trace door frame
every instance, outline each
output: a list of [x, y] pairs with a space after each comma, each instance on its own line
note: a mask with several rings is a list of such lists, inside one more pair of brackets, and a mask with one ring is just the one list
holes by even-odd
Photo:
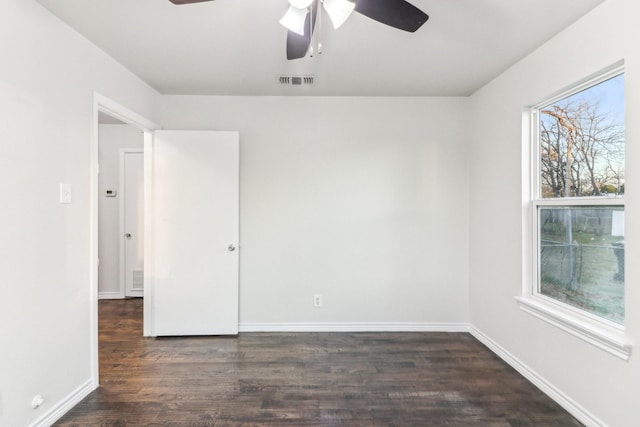
[[[151, 208], [150, 189], [152, 142], [152, 132], [160, 128], [159, 125], [101, 94], [94, 92], [93, 97], [91, 134], [90, 143], [90, 220], [89, 276], [90, 287], [89, 300], [90, 322], [90, 351], [91, 381], [94, 389], [99, 386], [98, 316], [98, 275], [99, 233], [98, 229], [99, 217], [99, 112], [104, 113], [144, 132], [144, 152], [145, 198], [144, 203], [145, 217]], [[147, 328], [151, 326], [147, 320], [152, 318], [149, 313], [151, 294], [145, 285], [144, 298], [144, 321], [145, 335], [147, 335]], [[150, 237], [145, 231], [145, 247], [150, 247], [149, 241]], [[147, 254], [145, 250], [145, 264], [150, 265]], [[147, 273], [145, 268], [145, 283], [147, 283]]]
[[121, 293], [125, 298], [127, 297], [126, 278], [126, 254], [125, 247], [126, 243], [124, 235], [126, 231], [124, 227], [125, 223], [126, 208], [125, 199], [125, 177], [125, 156], [129, 153], [144, 153], [144, 148], [121, 148], [119, 151], [119, 213], [119, 264], [120, 286]]

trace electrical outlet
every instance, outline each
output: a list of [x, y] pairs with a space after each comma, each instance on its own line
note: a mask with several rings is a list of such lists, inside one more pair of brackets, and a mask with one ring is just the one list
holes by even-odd
[[40, 395], [36, 395], [32, 400], [31, 405], [32, 409], [36, 409], [40, 407], [44, 402], [44, 398]]
[[313, 298], [313, 301], [314, 307], [321, 307], [322, 305], [322, 295], [320, 294], [315, 294]]

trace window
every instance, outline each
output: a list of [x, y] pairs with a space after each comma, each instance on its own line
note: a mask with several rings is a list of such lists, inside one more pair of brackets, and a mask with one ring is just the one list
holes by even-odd
[[624, 340], [625, 297], [624, 264], [625, 122], [624, 74], [622, 68], [616, 68], [588, 81], [561, 95], [540, 104], [531, 110], [532, 171], [531, 175], [531, 280], [520, 300], [522, 308], [624, 358], [628, 358], [630, 350]]

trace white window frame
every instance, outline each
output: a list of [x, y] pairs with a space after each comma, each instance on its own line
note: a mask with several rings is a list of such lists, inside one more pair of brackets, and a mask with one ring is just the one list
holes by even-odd
[[538, 288], [538, 252], [539, 242], [538, 219], [538, 209], [542, 207], [605, 207], [610, 206], [625, 207], [624, 196], [610, 197], [581, 197], [546, 199], [540, 198], [540, 160], [538, 114], [540, 109], [625, 72], [623, 63], [619, 63], [527, 109], [523, 114], [523, 204], [523, 284], [522, 295], [514, 297], [522, 310], [624, 360], [629, 360], [632, 348], [626, 336], [624, 326], [539, 293]]

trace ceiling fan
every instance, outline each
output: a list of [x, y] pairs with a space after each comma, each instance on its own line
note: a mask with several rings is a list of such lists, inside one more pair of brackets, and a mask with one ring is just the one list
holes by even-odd
[[[343, 24], [353, 11], [355, 11], [376, 21], [409, 32], [414, 32], [422, 26], [428, 19], [428, 15], [405, 0], [289, 0], [290, 6], [280, 23], [288, 29], [286, 48], [288, 60], [303, 58], [309, 52], [316, 24], [320, 3], [329, 16], [335, 29]], [[169, 0], [173, 3], [179, 5], [203, 2], [212, 0]]]

